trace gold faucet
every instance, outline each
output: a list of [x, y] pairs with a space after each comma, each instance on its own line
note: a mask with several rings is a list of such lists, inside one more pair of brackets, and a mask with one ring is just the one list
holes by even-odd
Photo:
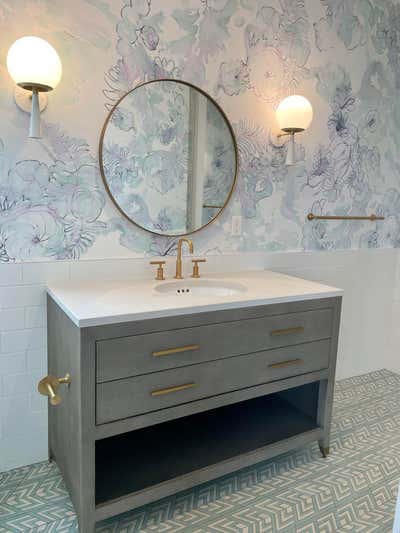
[[176, 272], [175, 279], [183, 279], [182, 272], [182, 245], [185, 241], [188, 245], [190, 254], [193, 254], [193, 243], [191, 239], [183, 238], [182, 238], [178, 240], [178, 248], [176, 264]]

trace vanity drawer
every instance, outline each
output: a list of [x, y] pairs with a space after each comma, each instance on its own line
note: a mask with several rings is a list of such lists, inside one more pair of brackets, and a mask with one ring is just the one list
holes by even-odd
[[330, 338], [332, 334], [332, 309], [323, 309], [228, 322], [112, 339], [96, 341], [96, 374], [98, 383], [209, 361], [217, 359]]
[[321, 340], [316, 342], [244, 355], [140, 376], [97, 384], [96, 397], [96, 423], [101, 424], [217, 395], [224, 393], [327, 368], [329, 364], [330, 340]]

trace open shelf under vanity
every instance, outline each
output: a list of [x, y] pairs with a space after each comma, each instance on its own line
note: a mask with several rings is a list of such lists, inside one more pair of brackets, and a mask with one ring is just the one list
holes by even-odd
[[[268, 395], [173, 420], [141, 429], [96, 441], [96, 469], [95, 478], [96, 504], [98, 508], [104, 507], [109, 502], [125, 498], [153, 487], [159, 486], [177, 478], [188, 476], [193, 481], [198, 478], [193, 474], [200, 473], [212, 465], [217, 468], [226, 465], [225, 474], [234, 469], [235, 458], [247, 456], [254, 454], [259, 456], [258, 460], [266, 459], [270, 456], [268, 451], [276, 442], [285, 451], [281, 444], [286, 441], [290, 450], [290, 441], [303, 434], [307, 440], [314, 440], [318, 431], [317, 412], [319, 382], [301, 386], [282, 392]], [[228, 468], [231, 462], [234, 468]]]

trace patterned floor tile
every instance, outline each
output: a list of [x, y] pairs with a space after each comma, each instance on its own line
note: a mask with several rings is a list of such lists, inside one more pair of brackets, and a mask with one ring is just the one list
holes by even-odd
[[[340, 381], [336, 385], [332, 427], [331, 454], [327, 459], [322, 459], [316, 444], [260, 464], [101, 523], [97, 527], [97, 533], [359, 533], [389, 533], [393, 522], [395, 502], [400, 478], [400, 375], [384, 370]], [[78, 528], [75, 514], [56, 465], [45, 462], [0, 474], [0, 533], [78, 533]]]

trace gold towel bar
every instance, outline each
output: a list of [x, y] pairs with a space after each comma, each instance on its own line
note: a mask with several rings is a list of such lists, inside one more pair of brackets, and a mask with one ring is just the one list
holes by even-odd
[[374, 215], [376, 214], [372, 214], [369, 216], [322, 216], [314, 215], [313, 213], [309, 213], [307, 216], [308, 221], [317, 220], [366, 220], [374, 222], [375, 221], [385, 220], [385, 217]]
[[188, 351], [194, 351], [199, 349], [200, 345], [196, 344], [194, 345], [190, 345], [179, 347], [168, 349], [153, 352], [152, 355], [155, 357], [174, 354], [176, 353], [180, 353]]
[[298, 359], [289, 360], [277, 363], [274, 363], [267, 366], [270, 368], [276, 369], [280, 368], [283, 368], [297, 364], [298, 364], [302, 363], [302, 359], [296, 358]]
[[196, 384], [192, 382], [180, 385], [162, 389], [156, 390], [152, 392], [151, 391], [151, 396], [158, 396], [167, 394], [171, 393], [185, 390], [196, 386]]
[[284, 335], [297, 333], [301, 333], [304, 331], [304, 327], [300, 326], [296, 327], [293, 327], [284, 329], [280, 329], [272, 331], [271, 331], [270, 335], [273, 336], [279, 336]]

